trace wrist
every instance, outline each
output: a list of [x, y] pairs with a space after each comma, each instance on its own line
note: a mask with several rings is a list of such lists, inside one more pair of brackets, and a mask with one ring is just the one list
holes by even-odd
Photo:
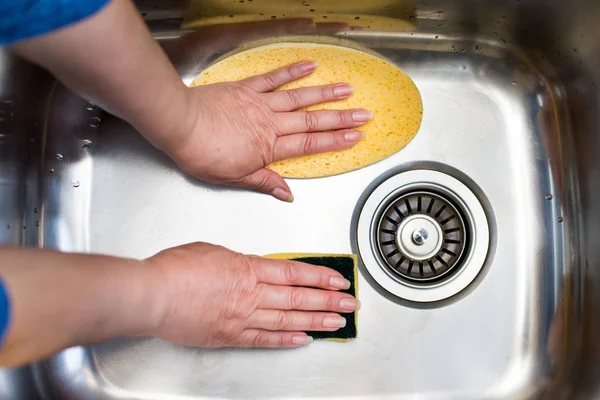
[[143, 113], [139, 113], [136, 117], [129, 121], [153, 146], [170, 156], [171, 158], [175, 158], [180, 149], [188, 139], [191, 134], [194, 123], [196, 119], [197, 111], [192, 102], [191, 90], [181, 82], [176, 85], [171, 85], [169, 92], [164, 94], [161, 98], [156, 100], [152, 107]]
[[142, 336], [151, 335], [159, 324], [164, 313], [165, 296], [162, 295], [161, 278], [155, 269], [143, 261], [130, 259], [110, 258], [103, 257], [105, 269], [100, 264], [96, 270], [99, 275], [90, 277], [95, 273], [87, 270], [87, 279], [96, 281], [88, 290], [88, 317], [80, 321], [80, 328], [72, 330], [79, 333], [71, 345], [91, 344], [118, 336]]
[[130, 336], [154, 336], [159, 329], [161, 325], [168, 308], [168, 296], [166, 293], [166, 286], [161, 270], [151, 263], [147, 261], [135, 261], [137, 265], [130, 280], [133, 284], [129, 293], [131, 293], [129, 307], [123, 316], [123, 326], [126, 327], [126, 331], [120, 334]]

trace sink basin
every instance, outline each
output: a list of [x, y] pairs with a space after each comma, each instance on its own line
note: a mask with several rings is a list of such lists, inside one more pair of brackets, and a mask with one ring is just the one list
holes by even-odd
[[[0, 52], [0, 184], [0, 223], [2, 243], [144, 258], [166, 248], [193, 241], [207, 241], [252, 254], [287, 252], [358, 253], [360, 262], [358, 339], [345, 343], [319, 341], [299, 350], [208, 350], [179, 346], [152, 338], [119, 338], [93, 346], [68, 349], [23, 371], [6, 371], [6, 390], [0, 378], [0, 398], [36, 399], [32, 384], [47, 399], [287, 399], [296, 398], [427, 399], [600, 398], [596, 337], [600, 300], [594, 289], [600, 283], [598, 247], [591, 243], [600, 226], [600, 193], [596, 183], [600, 177], [597, 82], [600, 72], [594, 44], [594, 18], [600, 11], [592, 0], [572, 6], [556, 1], [498, 1], [481, 4], [471, 1], [438, 1], [414, 4], [389, 0], [366, 5], [323, 1], [273, 3], [257, 1], [137, 2], [141, 12], [187, 83], [211, 63], [237, 51], [272, 42], [326, 43], [366, 50], [399, 66], [413, 79], [422, 94], [424, 113], [420, 133], [403, 151], [361, 170], [326, 178], [288, 181], [297, 201], [288, 205], [260, 194], [204, 184], [181, 173], [171, 161], [143, 140], [131, 127], [69, 91], [35, 68]], [[448, 273], [426, 282], [428, 261], [422, 262], [425, 274], [398, 267], [374, 236], [394, 201], [425, 190], [443, 196], [463, 223], [465, 249], [458, 250]], [[183, 28], [200, 16], [209, 22], [193, 31]], [[214, 26], [217, 17], [233, 15], [231, 23]], [[313, 15], [317, 26], [304, 19], [280, 20]], [[262, 13], [266, 21], [247, 23]], [[400, 250], [409, 251], [399, 239], [394, 239]], [[330, 22], [349, 21], [353, 28]]]

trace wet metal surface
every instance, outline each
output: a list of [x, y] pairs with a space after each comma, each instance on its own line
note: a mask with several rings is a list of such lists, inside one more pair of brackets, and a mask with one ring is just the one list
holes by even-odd
[[[562, 235], [567, 225], [554, 222], [562, 214], [560, 200], [546, 201], [543, 196], [552, 191], [553, 181], [540, 144], [540, 99], [552, 98], [552, 89], [537, 72], [524, 65], [500, 43], [483, 43], [467, 52], [446, 52], [443, 43], [431, 48], [423, 38], [404, 33], [385, 35], [363, 32], [332, 39], [339, 44], [365, 48], [395, 63], [411, 76], [422, 94], [425, 112], [421, 132], [405, 150], [377, 164], [355, 172], [327, 178], [289, 181], [297, 202], [287, 205], [260, 194], [209, 186], [185, 176], [124, 123], [105, 115], [99, 128], [79, 123], [90, 118], [85, 102], [59, 90], [51, 107], [47, 152], [64, 156], [49, 159], [43, 164], [44, 178], [42, 236], [44, 247], [144, 258], [170, 246], [193, 241], [209, 241], [247, 253], [308, 252], [339, 253], [357, 252], [351, 240], [357, 202], [370, 184], [390, 173], [435, 163], [429, 168], [455, 170], [474, 182], [488, 202], [486, 211], [495, 218], [491, 229], [492, 245], [484, 270], [466, 292], [427, 309], [383, 294], [362, 268], [358, 294], [364, 305], [360, 312], [359, 339], [344, 344], [321, 342], [295, 351], [207, 350], [185, 348], [153, 339], [118, 339], [88, 349], [65, 352], [44, 365], [50, 387], [60, 385], [62, 393], [79, 392], [86, 399], [99, 392], [99, 398], [163, 399], [167, 396], [187, 398], [309, 398], [350, 397], [373, 398], [443, 394], [444, 398], [496, 397], [533, 391], [552, 370], [554, 361], [544, 345], [556, 311], [565, 266], [558, 257], [570, 250]], [[93, 148], [81, 148], [80, 139], [93, 140]], [[303, 40], [323, 41], [318, 36]]]
[[[593, 0], [572, 7], [557, 1], [508, 2], [432, 1], [415, 6], [389, 0], [376, 10], [380, 15], [402, 16], [416, 25], [414, 30], [366, 28], [340, 32], [321, 26], [263, 24], [211, 27], [174, 41], [181, 33], [171, 18], [181, 14], [181, 2], [139, 1], [139, 6], [186, 82], [215, 60], [256, 40], [322, 42], [363, 49], [388, 59], [409, 74], [421, 92], [425, 112], [420, 132], [404, 151], [361, 170], [329, 178], [289, 181], [297, 201], [288, 205], [259, 194], [207, 185], [182, 174], [169, 159], [154, 149], [126, 124], [58, 86], [53, 92], [45, 75], [12, 66], [7, 52], [0, 53], [0, 104], [13, 103], [8, 112], [0, 105], [0, 240], [4, 243], [144, 258], [168, 247], [199, 240], [216, 243], [247, 253], [308, 252], [345, 253], [358, 251], [355, 241], [360, 205], [379, 184], [402, 172], [421, 169], [444, 172], [465, 184], [481, 202], [489, 223], [490, 244], [483, 267], [470, 285], [453, 297], [429, 305], [403, 300], [378, 284], [370, 272], [374, 266], [361, 265], [358, 288], [361, 304], [358, 339], [345, 343], [317, 342], [308, 347], [291, 351], [189, 349], [151, 338], [117, 339], [87, 348], [71, 348], [35, 367], [37, 387], [48, 399], [186, 399], [307, 398], [422, 399], [597, 398], [599, 292], [593, 290], [600, 282], [597, 245], [600, 196], [597, 183], [600, 178], [597, 85], [600, 74], [593, 37], [599, 12]], [[28, 369], [0, 373], [0, 399], [35, 399]], [[43, 84], [34, 91], [27, 82], [33, 75]], [[228, 9], [224, 2], [208, 1], [203, 4], [221, 4], [212, 11]], [[283, 8], [300, 2], [284, 1], [275, 7]]]

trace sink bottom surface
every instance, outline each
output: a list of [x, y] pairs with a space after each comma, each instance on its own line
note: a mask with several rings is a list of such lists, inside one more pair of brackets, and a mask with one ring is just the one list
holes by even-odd
[[[511, 52], [498, 46], [466, 44], [464, 53], [432, 47], [406, 34], [386, 39], [363, 33], [353, 39], [400, 67], [414, 80], [422, 96], [424, 113], [421, 131], [403, 151], [364, 169], [333, 177], [288, 181], [297, 201], [290, 205], [264, 195], [208, 185], [183, 175], [170, 160], [150, 146], [127, 124], [86, 106], [86, 102], [61, 89], [56, 91], [48, 123], [47, 158], [43, 166], [45, 192], [41, 225], [43, 247], [144, 258], [166, 248], [194, 241], [205, 241], [253, 254], [292, 252], [355, 253], [352, 231], [360, 197], [375, 180], [419, 165], [445, 170], [474, 184], [476, 195], [483, 197], [490, 224], [490, 249], [483, 270], [466, 290], [450, 300], [427, 306], [405, 302], [384, 293], [361, 267], [358, 288], [363, 306], [359, 313], [358, 338], [346, 343], [318, 341], [305, 348], [290, 350], [223, 349], [209, 350], [183, 347], [152, 338], [118, 339], [90, 347], [66, 350], [41, 366], [49, 389], [61, 398], [128, 399], [365, 398], [457, 399], [522, 397], [539, 391], [560, 360], [548, 342], [553, 329], [561, 280], [561, 226], [555, 222], [561, 213], [559, 199], [545, 200], [556, 184], [548, 160], [557, 140], [552, 89], [537, 72], [525, 68]], [[92, 140], [93, 146], [81, 146], [81, 140]], [[98, 117], [102, 124], [88, 123]]]

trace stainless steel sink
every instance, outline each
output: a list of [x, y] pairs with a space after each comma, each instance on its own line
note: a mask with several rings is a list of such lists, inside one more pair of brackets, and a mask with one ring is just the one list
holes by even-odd
[[[594, 241], [600, 230], [600, 146], [598, 81], [600, 74], [597, 23], [600, 7], [592, 0], [570, 4], [553, 0], [431, 1], [416, 3], [388, 0], [370, 2], [245, 0], [184, 2], [138, 1], [140, 11], [187, 82], [221, 56], [263, 43], [277, 41], [328, 43], [367, 50], [396, 64], [413, 78], [423, 97], [424, 115], [421, 131], [405, 150], [362, 170], [328, 178], [289, 181], [297, 201], [288, 205], [259, 194], [207, 185], [183, 175], [167, 157], [153, 149], [129, 126], [68, 91], [37, 69], [0, 52], [0, 239], [3, 243], [143, 258], [168, 247], [192, 241], [208, 241], [249, 253], [299, 252], [358, 253], [361, 259], [359, 292], [363, 305], [359, 317], [359, 338], [347, 343], [317, 342], [306, 348], [289, 351], [193, 349], [150, 338], [121, 338], [86, 348], [72, 348], [30, 368], [0, 374], [0, 399], [34, 399], [37, 393], [47, 399], [243, 399], [247, 398], [484, 399], [600, 399], [599, 375], [600, 251]], [[452, 210], [457, 236], [443, 236], [466, 244], [448, 248], [445, 257], [438, 247], [413, 266], [398, 260], [411, 249], [399, 238], [385, 236], [386, 220], [409, 208], [434, 226], [448, 218], [425, 206], [434, 197]], [[190, 33], [180, 27], [184, 19], [261, 13], [268, 21], [207, 26]], [[345, 12], [347, 21], [375, 21], [352, 30], [333, 23]], [[308, 14], [320, 23], [316, 27], [304, 20], [279, 21]], [[378, 23], [372, 15], [397, 19]]]

